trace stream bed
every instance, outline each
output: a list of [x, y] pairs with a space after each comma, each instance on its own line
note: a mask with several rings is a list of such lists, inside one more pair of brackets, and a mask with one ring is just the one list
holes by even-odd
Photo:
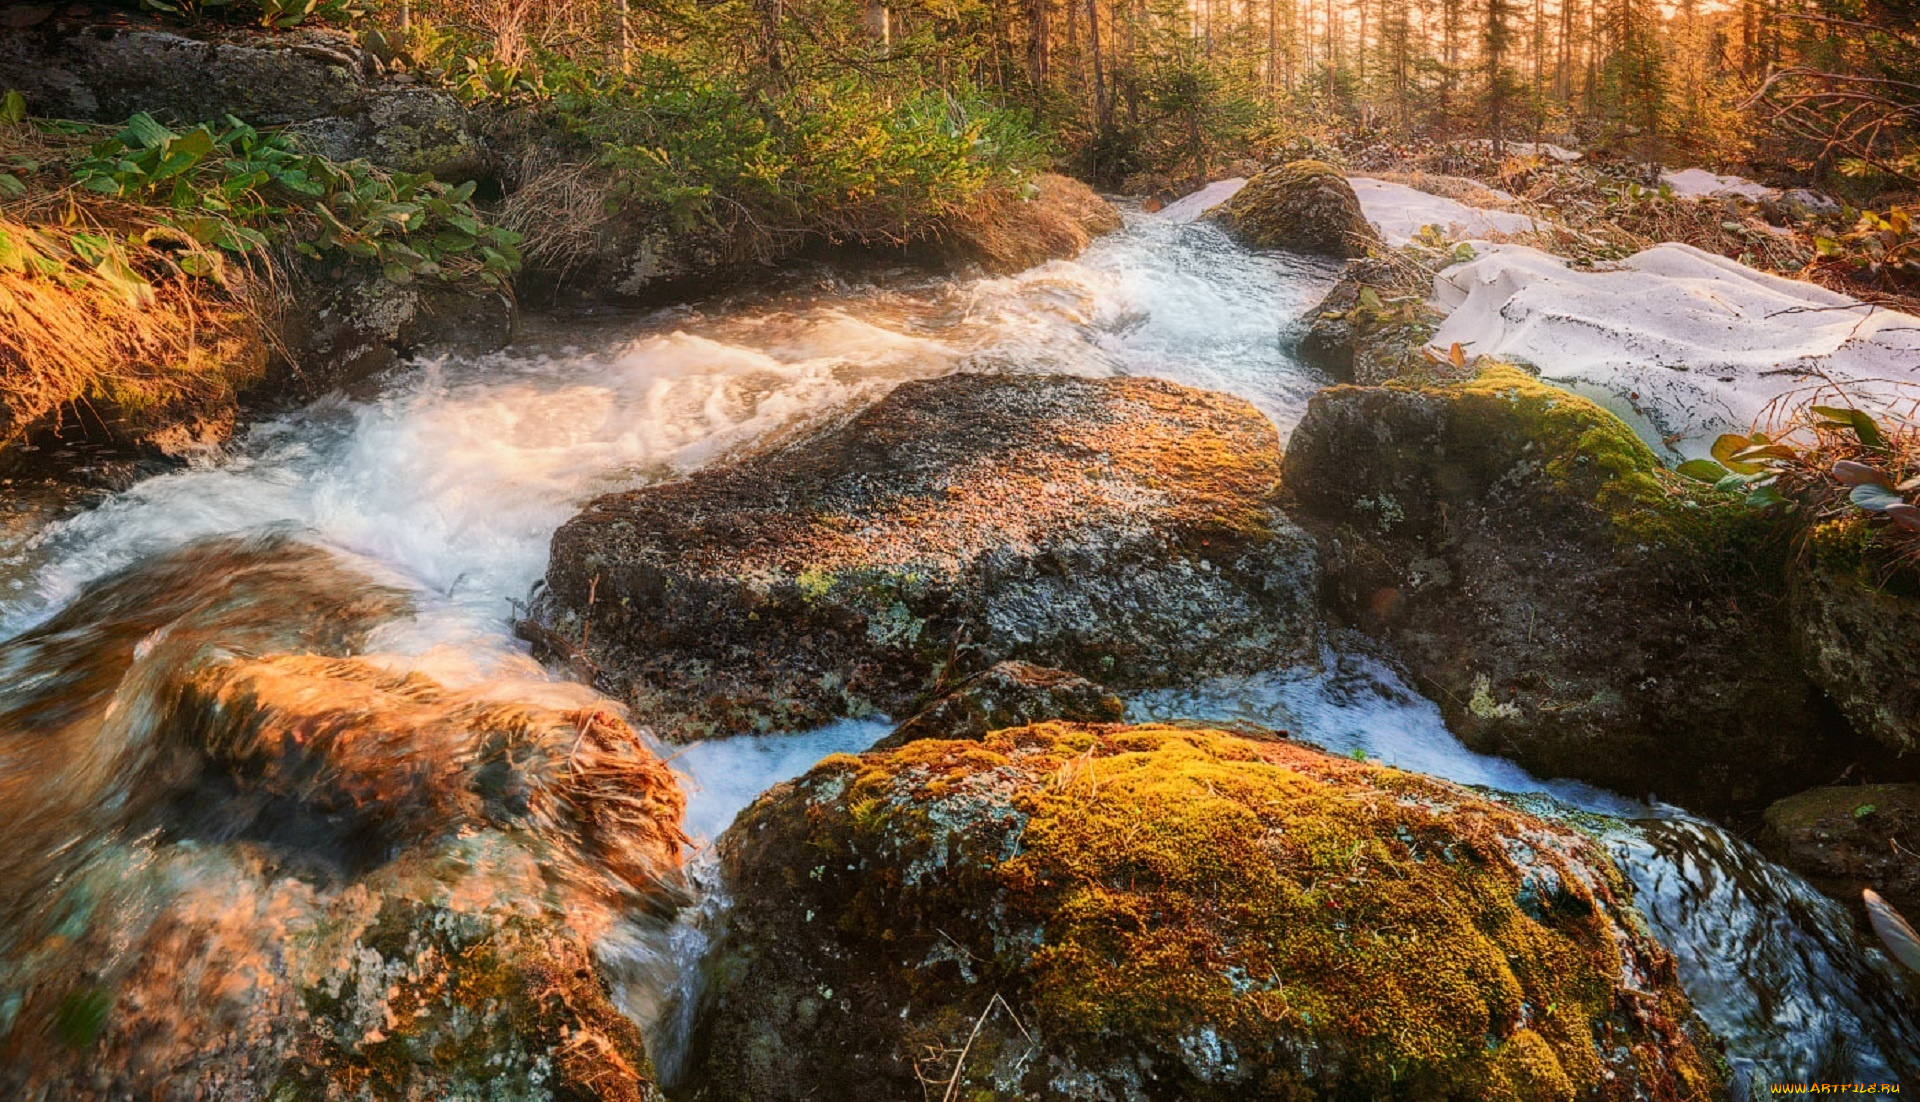
[[[957, 371], [1151, 375], [1246, 397], [1287, 434], [1325, 379], [1290, 358], [1283, 324], [1319, 300], [1335, 272], [1322, 262], [1242, 251], [1213, 227], [1130, 213], [1128, 226], [1079, 258], [999, 279], [937, 279], [905, 273], [850, 282], [825, 271], [794, 275], [782, 289], [625, 318], [533, 321], [514, 351], [466, 359], [430, 359], [396, 375], [370, 400], [330, 398], [252, 429], [223, 456], [143, 481], [83, 512], [0, 542], [0, 638], [15, 638], [54, 619], [91, 582], [210, 537], [280, 537], [316, 547], [406, 597], [413, 613], [376, 627], [368, 646], [383, 664], [509, 695], [580, 699], [587, 690], [555, 681], [510, 634], [507, 617], [543, 575], [551, 533], [596, 494], [649, 483], [776, 443], [862, 408], [900, 381]], [[1438, 710], [1358, 645], [1327, 656], [1326, 673], [1272, 675], [1136, 697], [1135, 715], [1244, 721], [1281, 729], [1328, 749], [1507, 793], [1539, 812], [1575, 819], [1606, 840], [1638, 887], [1640, 911], [1677, 957], [1688, 994], [1728, 1046], [1739, 1098], [1771, 1081], [1920, 1081], [1920, 989], [1856, 932], [1844, 910], [1716, 827], [1675, 810], [1574, 784], [1539, 781], [1509, 762], [1468, 752], [1445, 728]], [[660, 747], [686, 779], [689, 835], [710, 842], [754, 796], [830, 753], [864, 749], [888, 730], [883, 722], [844, 722], [816, 732]], [[704, 896], [677, 921], [602, 946], [603, 963], [670, 1083], [696, 1006], [702, 915], [725, 902], [709, 874]], [[85, 681], [104, 642], [67, 633], [6, 651], [0, 717], [64, 706], [46, 685]], [[105, 842], [77, 815], [67, 832], [0, 828], [0, 842], [62, 852], [14, 854], [15, 887], [28, 894]], [[275, 611], [254, 601], [195, 627], [239, 640]], [[0, 1034], [10, 1022], [6, 938], [0, 935]], [[212, 565], [181, 584], [221, 591], [231, 582]], [[103, 768], [103, 760], [74, 760], [73, 777]], [[119, 715], [125, 739], [139, 739], [139, 722]]]

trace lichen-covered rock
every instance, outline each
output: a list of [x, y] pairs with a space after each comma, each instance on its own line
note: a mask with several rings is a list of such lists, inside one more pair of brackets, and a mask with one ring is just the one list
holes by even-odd
[[897, 727], [876, 746], [887, 750], [920, 738], [979, 739], [994, 731], [1052, 719], [1089, 723], [1116, 722], [1124, 717], [1126, 703], [1103, 687], [1076, 674], [1009, 660], [964, 680]]
[[191, 124], [235, 115], [252, 124], [267, 126], [359, 113], [367, 101], [366, 58], [346, 34], [305, 27], [278, 35], [201, 35], [58, 15], [33, 27], [0, 31], [0, 85], [20, 91], [36, 116], [116, 123], [143, 111], [168, 124]]
[[1120, 688], [1311, 661], [1317, 654], [1316, 570], [1310, 541], [1271, 505], [1281, 459], [1274, 427], [1245, 401], [1154, 380], [964, 374], [905, 384], [847, 424], [773, 454], [702, 471], [684, 480], [599, 498], [555, 534], [545, 591], [536, 609], [545, 636], [578, 643], [607, 690], [623, 696], [667, 737], [800, 728], [840, 715], [905, 714], [940, 677], [964, 676], [1011, 658], [1067, 670]]
[[1809, 538], [1810, 555], [1790, 573], [1794, 620], [1809, 674], [1855, 727], [1898, 756], [1920, 750], [1920, 607], [1920, 589], [1910, 568], [1872, 561], [1861, 549], [1866, 519], [1856, 516], [1823, 523]]
[[619, 1011], [595, 961], [635, 941], [679, 901], [683, 797], [672, 774], [623, 721], [572, 694], [505, 700], [498, 689], [458, 690], [348, 656], [405, 604], [318, 549], [283, 540], [203, 543], [97, 583], [45, 624], [0, 646], [0, 667], [19, 688], [0, 703], [0, 796], [9, 810], [0, 917], [0, 1093], [11, 1098], [235, 1098], [659, 1099], [639, 1029]]
[[1539, 776], [1564, 776], [1710, 810], [1752, 809], [1804, 786], [1806, 763], [1852, 753], [1853, 740], [1794, 658], [1781, 574], [1789, 547], [1767, 516], [1672, 475], [1622, 421], [1586, 400], [1548, 385], [1513, 367], [1495, 366], [1464, 382], [1435, 386], [1335, 387], [1316, 395], [1288, 447], [1284, 485], [1293, 514], [1320, 539], [1335, 602], [1355, 624], [1391, 642], [1464, 741], [1479, 750], [1513, 757]]
[[1804, 876], [1815, 885], [1850, 906], [1858, 908], [1862, 889], [1873, 889], [1910, 917], [1920, 912], [1920, 784], [1877, 784], [1817, 788], [1776, 802], [1767, 808], [1760, 846], [1769, 856]]
[[1424, 290], [1416, 296], [1397, 296], [1387, 287], [1392, 275], [1385, 261], [1367, 257], [1353, 260], [1327, 295], [1302, 320], [1304, 329], [1296, 350], [1302, 360], [1341, 382], [1376, 385], [1435, 366], [1423, 351], [1433, 331], [1432, 319], [1428, 317]]
[[1195, 729], [1047, 724], [998, 732], [980, 742], [922, 740], [888, 753], [832, 757], [803, 778], [763, 796], [721, 839], [722, 861], [739, 900], [711, 964], [712, 1004], [696, 1096], [714, 1102], [917, 1097], [920, 1083], [957, 1098], [1190, 1100], [1355, 1098], [1441, 1100], [1685, 1099], [1714, 1097], [1720, 1081], [1709, 1043], [1676, 982], [1673, 961], [1640, 924], [1627, 882], [1591, 838], [1447, 784], [1285, 743]]
[[1280, 165], [1256, 176], [1229, 199], [1207, 214], [1243, 243], [1256, 248], [1290, 249], [1340, 258], [1364, 256], [1379, 236], [1365, 218], [1354, 190], [1337, 169], [1320, 161], [1302, 160]]

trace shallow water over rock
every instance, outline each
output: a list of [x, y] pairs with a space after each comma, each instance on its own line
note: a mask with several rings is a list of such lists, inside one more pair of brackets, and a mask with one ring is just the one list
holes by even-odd
[[[42, 784], [55, 797], [41, 816], [9, 816], [0, 848], [41, 873], [77, 855], [106, 853], [89, 883], [120, 887], [54, 918], [104, 943], [139, 903], [123, 893], [189, 881], [214, 915], [227, 897], [203, 892], [254, 856], [154, 847], [150, 838], [125, 834], [135, 774], [125, 757], [91, 739], [61, 772], [8, 761], [35, 729], [57, 724], [83, 686], [104, 702], [137, 689], [129, 671], [153, 670], [198, 605], [154, 603], [153, 622], [103, 640], [58, 619], [87, 584], [208, 537], [282, 537], [313, 556], [285, 586], [247, 589], [244, 570], [203, 557], [182, 592], [248, 596], [202, 627], [195, 644], [246, 655], [324, 649], [307, 637], [328, 622], [289, 596], [304, 587], [338, 603], [342, 586], [382, 600], [335, 649], [429, 676], [449, 690], [576, 709], [596, 703], [588, 691], [544, 671], [512, 636], [507, 620], [544, 572], [551, 534], [595, 494], [644, 484], [779, 442], [863, 408], [900, 381], [964, 370], [1152, 375], [1244, 396], [1287, 433], [1323, 379], [1286, 355], [1283, 324], [1317, 300], [1333, 273], [1318, 262], [1245, 253], [1214, 228], [1138, 216], [1076, 261], [1052, 263], [1014, 277], [969, 280], [796, 278], [788, 289], [631, 318], [537, 322], [514, 354], [429, 362], [359, 401], [335, 397], [254, 429], [221, 460], [145, 480], [90, 509], [0, 547], [0, 637], [42, 630], [9, 653], [38, 649], [0, 688], [0, 786]], [[1914, 988], [1848, 929], [1843, 912], [1715, 830], [1599, 792], [1539, 784], [1512, 765], [1461, 750], [1432, 708], [1378, 664], [1336, 656], [1333, 672], [1311, 679], [1274, 677], [1136, 699], [1143, 715], [1191, 715], [1283, 727], [1338, 752], [1365, 748], [1388, 763], [1507, 791], [1546, 790], [1577, 809], [1656, 820], [1614, 845], [1643, 893], [1641, 908], [1679, 956], [1690, 993], [1758, 1081], [1821, 1067], [1808, 1038], [1837, 1029], [1863, 1038], [1849, 1056], [1859, 1075], [1910, 1073], [1920, 1039]], [[687, 833], [710, 840], [759, 792], [830, 753], [862, 749], [886, 733], [880, 722], [849, 722], [807, 735], [725, 740], [661, 750], [688, 779]], [[692, 969], [705, 936], [692, 916], [677, 925], [634, 920], [601, 931], [593, 956], [622, 1007], [638, 1017], [669, 1082], [698, 997]], [[0, 1045], [52, 998], [57, 1019], [98, 1029], [127, 1007], [112, 991], [85, 985], [52, 993], [0, 985]], [[533, 889], [510, 853], [470, 853], [461, 882], [511, 910]], [[245, 914], [308, 912], [317, 904], [261, 893]], [[1711, 937], [1720, 914], [1738, 914], [1753, 938]], [[0, 943], [7, 977], [28, 964], [17, 940]]]

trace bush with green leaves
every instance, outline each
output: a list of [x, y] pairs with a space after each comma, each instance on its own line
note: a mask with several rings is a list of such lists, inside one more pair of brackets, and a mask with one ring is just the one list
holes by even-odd
[[456, 29], [419, 22], [407, 33], [401, 63], [468, 101], [540, 113], [610, 173], [623, 198], [667, 211], [678, 229], [713, 226], [771, 237], [811, 236], [835, 241], [898, 242], [925, 235], [992, 187], [1016, 188], [1051, 159], [1026, 113], [1006, 108], [963, 79], [940, 81], [921, 70], [915, 43], [896, 43], [882, 78], [839, 53], [864, 47], [788, 41], [778, 78], [737, 58], [741, 11], [730, 7], [685, 16], [697, 21], [674, 48], [635, 54], [623, 65], [535, 50], [510, 59], [493, 53], [491, 44]]
[[[473, 183], [450, 186], [424, 174], [386, 173], [363, 161], [337, 162], [301, 151], [287, 135], [262, 133], [232, 118], [218, 128], [204, 124], [178, 132], [139, 113], [121, 130], [99, 141], [68, 166], [72, 178], [80, 187], [129, 202], [165, 208], [163, 221], [196, 242], [238, 254], [258, 253], [278, 238], [313, 259], [338, 254], [376, 263], [387, 280], [404, 285], [420, 277], [504, 287], [520, 264], [515, 234], [485, 224], [471, 202]], [[77, 124], [50, 124], [84, 132]]]
[[1920, 506], [1909, 500], [1920, 491], [1920, 454], [1911, 435], [1887, 431], [1871, 414], [1851, 406], [1813, 404], [1806, 407], [1800, 418], [1798, 439], [1792, 432], [1775, 436], [1762, 432], [1721, 434], [1712, 446], [1712, 459], [1691, 459], [1677, 468], [1679, 474], [1743, 496], [1748, 505], [1758, 508], [1804, 509], [1826, 515], [1855, 511], [1885, 522], [1889, 529], [1911, 538], [1920, 534]]

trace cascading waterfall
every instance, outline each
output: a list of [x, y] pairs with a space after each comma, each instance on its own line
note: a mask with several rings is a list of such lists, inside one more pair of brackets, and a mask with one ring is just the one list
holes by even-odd
[[[396, 610], [368, 625], [355, 649], [390, 667], [420, 670], [451, 686], [583, 694], [551, 680], [510, 636], [506, 615], [542, 575], [550, 534], [594, 494], [660, 479], [774, 442], [860, 407], [899, 381], [958, 370], [1146, 374], [1245, 396], [1288, 432], [1323, 379], [1288, 358], [1280, 323], [1317, 301], [1334, 273], [1316, 261], [1248, 254], [1211, 227], [1136, 215], [1082, 257], [1002, 279], [950, 280], [903, 274], [851, 284], [816, 275], [813, 285], [590, 325], [538, 322], [515, 353], [424, 363], [364, 402], [333, 398], [255, 428], [222, 459], [148, 479], [88, 510], [0, 543], [0, 637], [49, 627], [88, 583], [211, 536], [278, 537], [353, 567], [354, 584], [394, 595]], [[1329, 654], [1326, 674], [1271, 677], [1142, 696], [1131, 703], [1139, 715], [1235, 719], [1283, 729], [1337, 752], [1363, 751], [1389, 764], [1507, 793], [1544, 793], [1529, 806], [1578, 821], [1608, 840], [1639, 888], [1641, 912], [1679, 958], [1685, 984], [1709, 1024], [1726, 1039], [1741, 1083], [1811, 1078], [1840, 1067], [1862, 1078], [1920, 1077], [1916, 986], [1852, 929], [1843, 910], [1716, 828], [1671, 811], [1577, 785], [1542, 783], [1510, 763], [1470, 753], [1446, 731], [1437, 711], [1374, 658]], [[600, 944], [602, 964], [623, 1004], [646, 1020], [657, 1059], [670, 1080], [698, 1003], [696, 960], [725, 897], [710, 893], [674, 926], [623, 925]], [[661, 748], [689, 780], [688, 833], [710, 840], [758, 793], [831, 752], [861, 750], [886, 730], [878, 723], [844, 723], [812, 733]], [[17, 640], [0, 710], [13, 729], [57, 724], [60, 699], [33, 687], [101, 681], [108, 696], [124, 691], [125, 657], [82, 631], [43, 630], [28, 647]], [[241, 597], [165, 615], [114, 641], [140, 650], [135, 669], [167, 657], [167, 637], [215, 648], [247, 648], [277, 604], [241, 583], [243, 570], [205, 562], [180, 585]], [[121, 827], [89, 813], [78, 795], [35, 819], [17, 885], [49, 884], [60, 853], [81, 853]], [[111, 774], [145, 753], [141, 715], [120, 715], [116, 746], [78, 744], [60, 782], [91, 776], [105, 793], [127, 791], [129, 778]], [[28, 907], [20, 921], [89, 921]], [[18, 1010], [0, 990], [0, 1032]], [[304, 584], [326, 587], [331, 573], [315, 569]]]

